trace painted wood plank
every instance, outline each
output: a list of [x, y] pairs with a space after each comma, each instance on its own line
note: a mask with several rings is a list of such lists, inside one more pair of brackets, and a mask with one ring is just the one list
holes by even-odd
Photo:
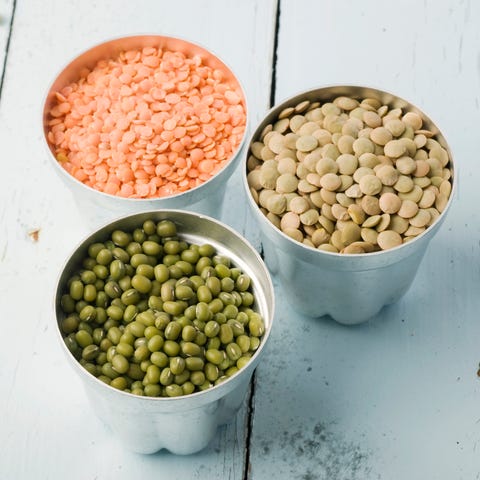
[[479, 245], [478, 182], [480, 167], [476, 157], [479, 119], [479, 36], [480, 4], [467, 1], [388, 2], [373, 0], [358, 2], [327, 0], [321, 2], [282, 0], [276, 86], [277, 101], [308, 88], [332, 84], [360, 84], [390, 90], [418, 105], [439, 125], [449, 142], [458, 167], [458, 189], [452, 209], [436, 237], [432, 240], [414, 283], [404, 298], [368, 323], [358, 327], [342, 327], [326, 319], [314, 320], [297, 316], [278, 294], [278, 316], [267, 360], [257, 371], [254, 423], [250, 453], [250, 479], [267, 478], [273, 470], [278, 478], [304, 479], [480, 479], [478, 448], [480, 437], [480, 385], [477, 370], [480, 359], [479, 286]]
[[[41, 107], [48, 87], [54, 76], [73, 56], [94, 44], [121, 35], [153, 32], [183, 37], [202, 44], [222, 57], [238, 75], [250, 100], [251, 119], [257, 119], [266, 107], [271, 70], [268, 64], [272, 50], [275, 1], [241, 1], [116, 1], [90, 2], [71, 0], [62, 2], [25, 0], [18, 3], [0, 111], [0, 143], [2, 147], [2, 186], [0, 193], [0, 283], [2, 339], [8, 339], [0, 350], [0, 409], [3, 413], [0, 422], [0, 477], [21, 479], [40, 478], [58, 479], [145, 478], [187, 479], [192, 478], [241, 479], [244, 470], [246, 408], [242, 408], [234, 423], [221, 429], [210, 447], [197, 455], [181, 458], [166, 453], [150, 456], [135, 455], [123, 450], [92, 414], [79, 381], [65, 364], [54, 332], [52, 300], [57, 274], [74, 245], [93, 228], [116, 214], [93, 209], [88, 211], [78, 205], [49, 165], [41, 137]], [[241, 200], [239, 186], [235, 184], [230, 196], [231, 205], [238, 205]], [[244, 230], [247, 218], [236, 215], [233, 222], [239, 230]]]

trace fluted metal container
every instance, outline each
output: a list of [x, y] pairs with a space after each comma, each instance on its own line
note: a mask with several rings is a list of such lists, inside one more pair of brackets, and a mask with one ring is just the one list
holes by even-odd
[[[173, 37], [153, 35], [139, 35], [116, 38], [94, 46], [77, 56], [64, 67], [49, 87], [43, 106], [43, 122], [44, 144], [52, 167], [72, 192], [76, 202], [82, 206], [97, 206], [118, 214], [134, 213], [143, 210], [166, 208], [183, 208], [220, 218], [226, 185], [239, 163], [246, 139], [248, 126], [248, 109], [244, 91], [239, 81], [230, 68], [220, 58], [204, 47], [183, 39]], [[154, 47], [181, 52], [187, 55], [199, 55], [209, 67], [223, 70], [226, 80], [239, 87], [243, 96], [242, 103], [247, 114], [246, 128], [241, 142], [224, 167], [211, 178], [197, 187], [175, 195], [146, 199], [126, 198], [101, 192], [84, 184], [71, 175], [59, 164], [48, 141], [48, 113], [54, 104], [56, 92], [80, 78], [82, 69], [92, 69], [100, 60], [116, 57], [121, 51]]]
[[295, 106], [304, 100], [327, 102], [344, 95], [356, 98], [374, 97], [392, 108], [400, 108], [417, 113], [423, 118], [424, 126], [436, 134], [436, 140], [448, 151], [453, 177], [453, 186], [447, 206], [436, 221], [415, 239], [392, 249], [365, 254], [344, 254], [332, 253], [311, 248], [292, 239], [271, 223], [262, 212], [251, 195], [247, 180], [247, 154], [244, 159], [244, 187], [251, 211], [260, 228], [265, 261], [271, 272], [279, 278], [283, 293], [294, 308], [307, 316], [318, 317], [329, 315], [339, 323], [350, 325], [365, 322], [380, 312], [383, 306], [396, 302], [405, 294], [413, 281], [429, 244], [443, 222], [455, 195], [456, 176], [451, 153], [445, 138], [429, 117], [416, 107], [402, 98], [381, 90], [358, 86], [329, 86], [300, 93], [273, 107], [255, 129], [248, 144], [248, 153], [252, 143], [258, 139], [266, 126], [276, 120], [283, 109]]
[[[152, 453], [164, 449], [176, 454], [192, 454], [206, 447], [215, 435], [217, 427], [232, 420], [243, 402], [254, 370], [260, 361], [271, 331], [274, 314], [274, 293], [269, 273], [262, 260], [252, 246], [231, 228], [212, 218], [192, 212], [175, 210], [156, 210], [119, 218], [92, 233], [77, 246], [62, 268], [57, 285], [54, 303], [57, 336], [68, 362], [81, 379], [92, 408], [97, 415], [112, 431], [128, 449], [141, 453]], [[260, 345], [248, 364], [224, 382], [207, 390], [182, 397], [169, 398], [161, 397], [156, 398], [138, 396], [115, 389], [99, 380], [82, 367], [65, 345], [59, 325], [64, 317], [59, 301], [65, 290], [67, 281], [80, 266], [87, 253], [88, 245], [93, 242], [104, 241], [116, 229], [132, 230], [142, 225], [147, 218], [157, 222], [164, 219], [170, 219], [176, 223], [179, 237], [190, 243], [211, 243], [220, 254], [228, 256], [232, 262], [251, 277], [256, 308], [263, 317], [266, 329]]]

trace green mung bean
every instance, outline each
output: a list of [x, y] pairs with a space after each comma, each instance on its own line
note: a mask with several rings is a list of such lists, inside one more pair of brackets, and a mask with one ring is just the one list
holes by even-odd
[[244, 367], [260, 344], [265, 328], [261, 315], [250, 308], [255, 302], [251, 278], [235, 265], [229, 257], [220, 253], [210, 244], [190, 244], [178, 237], [176, 224], [166, 219], [158, 223], [148, 220], [131, 231], [117, 229], [103, 242], [92, 243], [88, 248], [88, 256], [81, 262], [82, 268], [70, 277], [59, 303], [65, 317], [58, 322], [68, 349], [89, 373], [115, 388], [137, 395], [177, 397], [204, 390], [220, 383]]

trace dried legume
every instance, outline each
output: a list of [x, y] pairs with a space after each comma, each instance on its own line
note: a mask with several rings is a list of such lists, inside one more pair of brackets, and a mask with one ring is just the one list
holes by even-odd
[[346, 97], [339, 97], [323, 104], [306, 100], [295, 106], [285, 108], [251, 145], [247, 175], [250, 190], [264, 215], [278, 228], [293, 239], [313, 248], [331, 252], [348, 253], [365, 253], [392, 248], [410, 240], [433, 224], [446, 206], [452, 190], [452, 167], [448, 152], [433, 132], [425, 128], [422, 117], [417, 113], [389, 107], [372, 98], [357, 99]]
[[[65, 317], [58, 322], [67, 347], [79, 362], [91, 373], [115, 388], [138, 395], [153, 396], [182, 396], [211, 387], [226, 379], [245, 366], [258, 347], [265, 331], [265, 324], [260, 314], [256, 311], [251, 279], [226, 256], [218, 254], [213, 246], [208, 244], [198, 245], [185, 242], [176, 234], [176, 225], [167, 219], [157, 223], [148, 221], [133, 232], [116, 231], [102, 243], [91, 244], [82, 265], [95, 266], [100, 258], [107, 271], [105, 287], [96, 289], [95, 296], [84, 299], [85, 288], [93, 286], [94, 275], [92, 270], [81, 268], [68, 281], [60, 304]], [[119, 245], [135, 253], [123, 261], [114, 258], [112, 252]], [[139, 250], [133, 237], [144, 238]], [[172, 256], [177, 258], [176, 262], [165, 261]], [[120, 283], [125, 283], [126, 289], [121, 288]]]
[[[231, 80], [223, 70], [210, 67], [199, 55], [188, 56], [182, 52], [152, 47], [120, 52], [117, 57], [100, 61], [91, 69], [83, 71], [79, 79], [55, 93], [55, 103], [49, 111], [47, 139], [59, 164], [74, 177], [88, 186], [108, 194], [131, 198], [154, 198], [172, 195], [198, 186], [216, 174], [228, 161], [239, 146], [245, 130], [246, 118], [243, 95], [237, 83]], [[275, 152], [260, 155], [264, 159], [273, 158]]]

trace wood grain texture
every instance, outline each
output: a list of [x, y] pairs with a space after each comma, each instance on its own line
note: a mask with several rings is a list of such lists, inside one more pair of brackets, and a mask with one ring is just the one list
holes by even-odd
[[456, 162], [458, 187], [449, 215], [429, 247], [411, 288], [400, 302], [383, 310], [375, 319], [359, 327], [342, 327], [326, 319], [313, 320], [297, 316], [278, 294], [276, 327], [266, 362], [258, 369], [251, 453], [251, 479], [267, 478], [274, 466], [284, 479], [469, 479], [480, 478], [478, 443], [480, 439], [479, 379], [476, 372], [480, 360], [479, 285], [479, 245], [478, 182], [480, 167], [476, 156], [479, 121], [479, 35], [480, 5], [467, 1], [386, 2], [373, 0], [361, 2], [326, 0], [321, 2], [282, 0], [276, 86], [277, 101], [309, 88], [332, 84], [360, 84], [392, 91], [419, 106], [439, 125], [450, 145]]
[[[244, 2], [228, 1], [107, 1], [97, 2], [73, 0], [63, 2], [24, 0], [18, 1], [0, 109], [0, 143], [2, 147], [2, 186], [0, 192], [0, 292], [2, 317], [0, 321], [4, 343], [0, 351], [0, 446], [0, 478], [31, 479], [104, 479], [157, 478], [174, 479], [209, 478], [242, 479], [244, 467], [246, 407], [242, 409], [231, 425], [221, 428], [210, 447], [197, 455], [181, 458], [166, 453], [150, 456], [135, 455], [123, 450], [92, 413], [80, 383], [65, 363], [55, 332], [52, 304], [55, 285], [62, 264], [77, 242], [95, 227], [118, 214], [85, 207], [77, 203], [50, 166], [42, 140], [41, 112], [45, 94], [54, 77], [73, 56], [101, 41], [128, 34], [155, 33], [177, 36], [192, 40], [214, 51], [235, 71], [244, 87], [251, 104], [250, 111], [252, 120], [259, 119], [267, 104], [271, 70], [269, 63], [273, 38], [274, 1], [249, 0]], [[247, 220], [243, 214], [233, 217], [238, 229], [243, 231]], [[239, 186], [234, 184], [233, 205], [239, 205]], [[0, 43], [6, 27], [0, 26]]]

